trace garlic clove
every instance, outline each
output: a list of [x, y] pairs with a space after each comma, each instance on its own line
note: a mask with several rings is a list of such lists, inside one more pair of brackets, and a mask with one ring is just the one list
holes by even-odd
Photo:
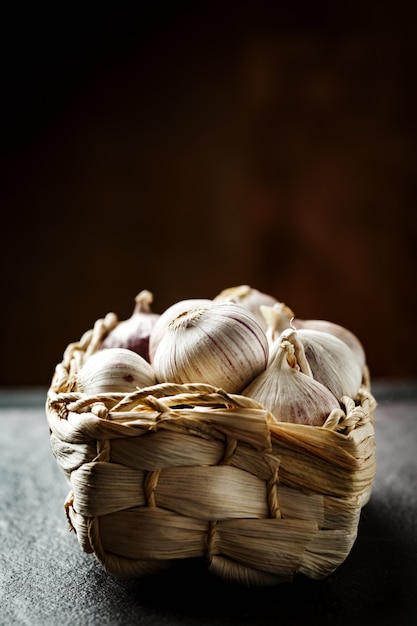
[[153, 294], [147, 290], [143, 290], [136, 296], [134, 310], [131, 317], [122, 321], [110, 331], [101, 344], [100, 349], [115, 348], [113, 347], [130, 349], [149, 361], [149, 340], [151, 332], [160, 315], [152, 311], [151, 305], [153, 301]]
[[153, 369], [149, 363], [137, 353], [125, 348], [108, 348], [92, 354], [85, 362], [77, 374], [77, 389], [82, 392], [91, 395], [106, 393], [123, 392], [128, 393], [144, 387], [156, 384], [156, 377]]
[[262, 292], [257, 289], [253, 288], [248, 285], [239, 285], [239, 286], [227, 288], [220, 292], [214, 299], [215, 302], [223, 302], [227, 301], [231, 302], [235, 302], [243, 306], [254, 315], [258, 322], [265, 331], [267, 326], [267, 325], [264, 317], [260, 309], [261, 305], [272, 306], [277, 302], [277, 299], [270, 295]]
[[307, 329], [320, 330], [334, 335], [343, 341], [352, 349], [358, 360], [362, 370], [364, 369], [366, 362], [366, 357], [364, 348], [358, 337], [353, 332], [338, 324], [326, 320], [308, 319], [304, 319], [294, 318], [293, 323], [294, 327], [298, 329]]
[[194, 308], [206, 306], [211, 304], [212, 300], [204, 298], [193, 298], [179, 301], [169, 306], [160, 316], [153, 327], [149, 339], [149, 359], [150, 363], [153, 363], [154, 358], [157, 347], [170, 322], [180, 314]]
[[355, 398], [359, 390], [362, 380], [363, 371], [353, 351], [340, 339], [334, 335], [320, 330], [302, 329], [296, 330], [283, 331], [287, 337], [296, 336], [303, 345], [306, 357], [314, 378], [326, 386], [339, 400], [345, 395]]
[[194, 383], [202, 382], [221, 388], [227, 392], [237, 393], [241, 390], [266, 367], [268, 356], [268, 344], [265, 333], [255, 318], [247, 309], [233, 302], [212, 302], [210, 305], [189, 310], [176, 317], [168, 326], [157, 348], [153, 363], [158, 382]]
[[241, 394], [258, 402], [268, 410], [278, 421], [317, 426], [322, 426], [333, 409], [340, 408], [339, 402], [327, 387], [307, 374], [303, 373], [299, 367], [294, 344], [284, 338], [279, 338], [274, 353], [274, 358], [269, 363], [266, 369], [246, 387]]
[[260, 305], [260, 311], [266, 323], [266, 335], [271, 346], [284, 330], [292, 327], [292, 319], [295, 317], [293, 312], [284, 302], [277, 302], [271, 306], [271, 305]]

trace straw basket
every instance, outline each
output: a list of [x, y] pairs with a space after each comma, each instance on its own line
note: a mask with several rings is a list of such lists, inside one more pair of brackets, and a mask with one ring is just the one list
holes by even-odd
[[71, 529], [75, 530], [82, 551], [94, 553], [107, 572], [118, 578], [139, 577], [173, 565], [178, 559], [205, 558], [208, 570], [227, 580], [250, 585], [270, 585], [292, 580], [297, 573], [316, 579], [326, 577], [345, 560], [356, 538], [361, 509], [369, 499], [375, 472], [374, 399], [370, 391], [367, 370], [357, 399], [343, 398], [340, 411], [334, 410], [323, 427], [317, 427], [275, 422], [264, 408], [246, 397], [230, 394], [205, 384], [160, 384], [129, 394], [103, 394], [93, 397], [74, 392], [74, 377], [87, 356], [96, 351], [102, 339], [119, 322], [114, 314], [107, 314], [77, 342], [69, 345], [56, 369], [48, 394], [46, 407], [52, 452], [71, 486], [65, 507]]

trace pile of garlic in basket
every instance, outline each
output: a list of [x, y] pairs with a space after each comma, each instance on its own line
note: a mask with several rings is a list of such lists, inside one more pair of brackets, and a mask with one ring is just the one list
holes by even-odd
[[152, 310], [153, 294], [145, 289], [138, 294], [132, 316], [128, 320], [118, 321], [93, 353], [88, 355], [74, 378], [72, 390], [91, 395], [120, 392], [127, 393], [161, 383], [207, 383], [230, 394], [238, 394], [250, 398], [268, 410], [276, 421], [321, 426], [338, 411], [343, 397], [355, 398], [367, 373], [364, 349], [356, 335], [340, 325], [324, 320], [298, 319], [290, 308], [272, 296], [246, 285], [224, 289], [212, 299], [206, 298], [182, 300], [173, 304], [160, 315]]

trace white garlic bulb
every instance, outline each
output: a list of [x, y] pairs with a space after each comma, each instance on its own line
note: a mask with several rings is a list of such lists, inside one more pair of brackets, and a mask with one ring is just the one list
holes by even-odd
[[311, 329], [324, 331], [336, 336], [347, 344], [352, 349], [358, 360], [362, 370], [366, 363], [366, 357], [364, 348], [358, 337], [353, 332], [338, 324], [325, 320], [295, 318], [292, 323], [296, 329]]
[[277, 302], [277, 299], [270, 295], [262, 292], [257, 289], [253, 288], [248, 285], [240, 285], [235, 287], [227, 288], [220, 292], [213, 300], [217, 302], [235, 302], [241, 305], [251, 312], [265, 331], [267, 326], [267, 325], [264, 317], [260, 309], [261, 305], [272, 306]]
[[207, 383], [231, 393], [238, 393], [267, 366], [268, 354], [268, 344], [265, 333], [252, 314], [240, 305], [232, 302], [212, 302], [209, 306], [196, 308], [181, 314], [171, 321], [158, 346], [154, 358], [153, 365], [158, 382], [192, 383], [199, 382]]
[[168, 307], [159, 317], [151, 331], [149, 339], [149, 359], [152, 364], [153, 362], [155, 353], [160, 341], [170, 322], [180, 314], [194, 308], [206, 306], [212, 303], [212, 300], [205, 298], [193, 298], [178, 301]]
[[94, 395], [104, 393], [124, 392], [128, 393], [144, 387], [156, 384], [156, 376], [151, 366], [143, 357], [129, 349], [123, 348], [109, 348], [92, 354], [85, 362], [77, 374], [77, 389], [89, 395]]
[[326, 386], [339, 400], [345, 395], [355, 398], [359, 390], [362, 380], [362, 369], [352, 350], [340, 339], [334, 335], [320, 330], [302, 328], [298, 330], [290, 329], [281, 333], [288, 338], [297, 337], [304, 347], [305, 355], [314, 378]]
[[290, 341], [280, 338], [274, 351], [274, 356], [264, 371], [243, 391], [242, 395], [252, 398], [268, 410], [278, 421], [317, 426], [322, 426], [333, 409], [339, 409], [340, 405], [335, 396], [330, 392], [328, 388], [310, 376], [302, 372], [297, 361], [295, 347]]

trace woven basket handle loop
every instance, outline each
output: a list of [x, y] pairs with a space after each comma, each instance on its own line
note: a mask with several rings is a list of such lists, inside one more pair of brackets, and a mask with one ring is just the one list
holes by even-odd
[[153, 396], [149, 395], [143, 399], [142, 403], [145, 408], [149, 408], [162, 414], [168, 412], [170, 409], [164, 402]]
[[366, 410], [362, 403], [364, 399], [362, 399], [361, 405], [356, 405], [354, 400], [351, 397], [343, 396], [341, 400], [342, 404], [344, 404], [346, 408], [346, 417], [341, 423], [345, 429], [345, 433], [347, 434], [353, 430], [357, 426], [362, 424], [369, 419], [369, 414]]
[[91, 412], [98, 417], [102, 419], [108, 419], [109, 415], [109, 409], [107, 408], [103, 402], [95, 402], [91, 408]]
[[373, 417], [373, 413], [376, 409], [377, 403], [375, 398], [370, 391], [369, 387], [362, 386], [359, 391], [358, 395], [361, 405], [366, 413]]
[[358, 426], [362, 425], [370, 419], [373, 419], [373, 411], [376, 407], [376, 403], [374, 399], [370, 394], [369, 390], [362, 386], [356, 399], [346, 396], [341, 397], [341, 404], [346, 408], [335, 409], [330, 413], [323, 427], [327, 429], [342, 433], [347, 435]]
[[332, 430], [338, 430], [340, 424], [346, 417], [345, 413], [342, 408], [337, 408], [332, 410], [328, 417], [322, 427]]
[[88, 357], [89, 356], [98, 349], [105, 336], [119, 323], [118, 316], [114, 313], [110, 312], [103, 318], [96, 321], [93, 328], [92, 332], [88, 338], [88, 344], [85, 351], [85, 356]]
[[80, 399], [80, 393], [55, 393], [51, 388], [48, 392], [48, 404], [50, 408], [54, 408], [58, 405], [64, 404], [68, 402], [73, 402]]
[[183, 404], [178, 399], [178, 394], [184, 394], [186, 389], [188, 392], [187, 397], [189, 397], [190, 389], [196, 394], [201, 393], [207, 393], [214, 388], [206, 384], [190, 384], [188, 385], [172, 383], [159, 383], [155, 385], [142, 388], [128, 394], [123, 397], [118, 404], [113, 407], [113, 411], [125, 411], [135, 407], [143, 401], [149, 396], [159, 399], [169, 406], [177, 404]]

